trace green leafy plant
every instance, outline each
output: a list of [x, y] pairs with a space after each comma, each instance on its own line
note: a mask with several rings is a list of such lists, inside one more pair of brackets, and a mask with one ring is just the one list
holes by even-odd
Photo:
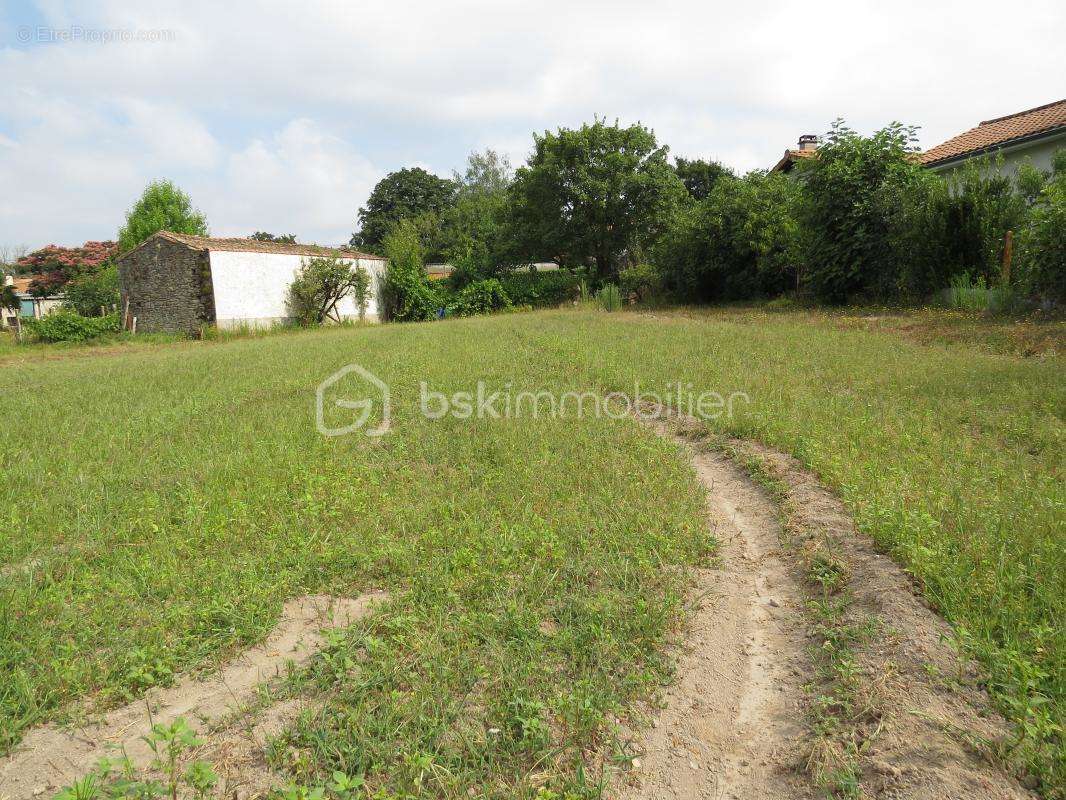
[[619, 310], [622, 306], [623, 302], [621, 293], [618, 287], [614, 284], [606, 284], [597, 292], [596, 296], [599, 303], [604, 310], [611, 312]]
[[645, 301], [661, 290], [661, 280], [659, 272], [649, 263], [641, 263], [623, 269], [619, 275], [619, 282], [622, 289], [636, 297], [638, 301]]
[[517, 170], [511, 193], [511, 225], [518, 249], [535, 258], [564, 252], [573, 263], [594, 262], [598, 282], [616, 279], [618, 266], [625, 254], [654, 241], [675, 209], [689, 196], [668, 160], [668, 148], [659, 144], [652, 130], [638, 124], [625, 127], [598, 119], [577, 129], [561, 129], [535, 136], [534, 151], [527, 164]]
[[513, 303], [498, 279], [487, 279], [470, 283], [455, 295], [448, 307], [449, 312], [457, 316], [470, 316], [495, 312], [511, 308]]
[[328, 788], [341, 800], [350, 800], [355, 797], [365, 783], [364, 778], [358, 775], [354, 776], [350, 776], [343, 772], [335, 771], [332, 776], [332, 781]]
[[388, 261], [382, 285], [382, 307], [386, 319], [396, 321], [415, 321], [433, 319], [443, 304], [437, 289], [430, 282], [425, 272], [423, 257], [423, 248], [414, 224], [408, 220], [403, 220], [396, 224], [384, 239], [384, 248]]
[[353, 266], [348, 262], [335, 257], [304, 258], [288, 291], [287, 303], [289, 312], [300, 324], [306, 326], [323, 324], [327, 320], [342, 321], [336, 306], [346, 297], [352, 294], [359, 310], [360, 320], [364, 317], [370, 294], [370, 277], [362, 266]]
[[530, 306], [536, 308], [555, 308], [566, 302], [573, 301], [579, 294], [579, 285], [583, 278], [583, 272], [564, 269], [545, 271], [537, 271], [518, 268], [500, 274], [498, 278], [504, 290], [514, 304]]
[[795, 216], [802, 186], [783, 176], [753, 172], [740, 179], [727, 174], [717, 180], [704, 199], [687, 207], [673, 219], [651, 253], [664, 287], [680, 300], [700, 302], [747, 299], [778, 294], [796, 286], [802, 262], [801, 232]]
[[28, 320], [24, 323], [28, 331], [39, 340], [47, 342], [81, 342], [121, 330], [121, 326], [118, 314], [112, 314], [102, 317], [85, 317], [72, 310], [60, 307], [38, 320]]
[[113, 312], [119, 305], [119, 281], [117, 268], [111, 263], [97, 270], [86, 272], [72, 279], [63, 287], [64, 297], [64, 305], [85, 317], [98, 317]]
[[367, 248], [374, 252], [385, 250], [385, 241], [393, 227], [400, 222], [420, 216], [437, 217], [452, 203], [456, 190], [455, 182], [434, 175], [419, 167], [401, 169], [391, 173], [381, 180], [372, 191], [365, 207], [359, 209], [358, 222], [359, 230], [351, 238], [351, 245]]
[[875, 199], [885, 186], [906, 183], [922, 171], [911, 155], [916, 151], [916, 128], [894, 123], [868, 137], [861, 136], [837, 119], [821, 142], [815, 158], [807, 159], [799, 165], [804, 189], [801, 216], [808, 235], [805, 280], [820, 299], [831, 302], [841, 302], [851, 297], [875, 293], [885, 280], [886, 264], [894, 255], [888, 243], [889, 227], [881, 205]]
[[1035, 194], [1029, 220], [1020, 237], [1019, 250], [1020, 283], [1029, 294], [1050, 301], [1066, 302], [1066, 149], [1059, 149], [1053, 157], [1053, 174], [1043, 187]]
[[211, 790], [218, 783], [218, 776], [208, 761], [198, 760], [190, 764], [185, 773], [185, 782], [193, 789], [195, 796], [198, 800], [205, 800]]
[[324, 787], [312, 787], [296, 784], [290, 784], [281, 790], [277, 795], [283, 800], [323, 800], [325, 793]]
[[[200, 746], [203, 742], [182, 716], [178, 717], [169, 725], [157, 723], [152, 726], [150, 733], [142, 738], [154, 754], [154, 766], [162, 771], [166, 777], [168, 790], [171, 800], [177, 800], [179, 781], [178, 760], [181, 754], [188, 750]], [[200, 769], [193, 774], [194, 780], [207, 781], [213, 774], [208, 775], [208, 770]]]

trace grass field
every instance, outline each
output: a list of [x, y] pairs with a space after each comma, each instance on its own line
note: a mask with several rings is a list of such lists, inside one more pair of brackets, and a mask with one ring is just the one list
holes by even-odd
[[[1019, 756], [1051, 782], [1063, 780], [1061, 725], [1066, 704], [1066, 501], [1062, 471], [1066, 376], [1062, 356], [1020, 357], [1009, 333], [973, 348], [950, 336], [916, 337], [908, 326], [855, 324], [836, 315], [731, 311], [644, 314], [561, 311], [207, 343], [185, 343], [18, 355], [0, 348], [0, 457], [6, 533], [0, 544], [0, 744], [11, 745], [26, 727], [61, 715], [82, 697], [128, 698], [184, 669], [215, 662], [266, 633], [287, 597], [306, 592], [356, 593], [370, 587], [390, 589], [392, 602], [338, 647], [359, 664], [358, 682], [319, 679], [327, 710], [301, 726], [296, 743], [305, 757], [288, 766], [309, 783], [341, 767], [397, 794], [459, 795], [475, 785], [492, 797], [534, 796], [537, 784], [595, 796], [595, 777], [582, 769], [584, 751], [598, 742], [606, 717], [665, 678], [664, 642], [679, 620], [685, 568], [712, 556], [693, 476], [671, 447], [627, 420], [425, 420], [418, 409], [418, 381], [444, 392], [472, 391], [477, 381], [518, 390], [660, 391], [680, 380], [698, 390], [744, 391], [752, 401], [716, 427], [791, 451], [845, 499], [860, 526], [910, 569], [988, 672], [992, 693], [1019, 728]], [[383, 438], [320, 436], [314, 426], [314, 388], [324, 377], [355, 361], [390, 383], [394, 431]]]

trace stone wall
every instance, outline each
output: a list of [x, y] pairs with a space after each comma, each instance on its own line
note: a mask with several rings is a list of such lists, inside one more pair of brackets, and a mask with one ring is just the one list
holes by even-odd
[[206, 250], [198, 250], [157, 236], [119, 260], [118, 269], [123, 308], [128, 297], [130, 313], [137, 318], [137, 331], [142, 332], [170, 332], [197, 335], [203, 325], [213, 323], [215, 318], [210, 266]]

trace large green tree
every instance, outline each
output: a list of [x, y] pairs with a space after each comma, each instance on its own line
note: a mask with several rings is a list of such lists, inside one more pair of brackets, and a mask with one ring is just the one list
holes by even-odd
[[489, 149], [482, 153], [474, 152], [469, 157], [464, 174], [454, 173], [453, 179], [457, 187], [455, 200], [441, 216], [435, 247], [447, 261], [456, 267], [452, 282], [461, 286], [471, 280], [495, 275], [507, 260], [507, 234], [505, 224], [509, 189], [513, 174], [509, 160]]
[[453, 201], [456, 188], [455, 183], [416, 167], [403, 169], [389, 174], [374, 187], [365, 207], [359, 208], [358, 221], [359, 229], [351, 238], [351, 245], [374, 251], [380, 251], [385, 237], [393, 226], [399, 221], [427, 215], [439, 216]]
[[623, 257], [631, 257], [636, 249], [653, 242], [686, 193], [684, 187], [667, 160], [668, 147], [658, 145], [653, 131], [639, 124], [626, 127], [597, 120], [578, 129], [563, 129], [535, 137], [535, 149], [527, 164], [518, 170], [512, 190], [512, 222], [519, 246], [531, 260], [555, 257], [571, 262], [594, 261], [599, 280], [615, 279]]
[[150, 183], [126, 216], [126, 224], [118, 231], [119, 253], [126, 253], [156, 233], [163, 230], [179, 233], [204, 236], [209, 233], [205, 216], [193, 207], [189, 196], [169, 180], [164, 179]]
[[676, 158], [675, 171], [693, 199], [702, 200], [708, 196], [718, 180], [726, 176], [735, 177], [734, 172], [717, 161], [710, 161], [699, 159], [690, 160], [682, 158]]

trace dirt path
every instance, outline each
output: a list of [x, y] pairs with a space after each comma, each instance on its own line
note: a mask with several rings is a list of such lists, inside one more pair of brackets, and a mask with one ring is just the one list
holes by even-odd
[[[621, 796], [635, 799], [706, 798], [737, 800], [767, 800], [808, 796], [809, 792], [798, 767], [803, 758], [803, 683], [811, 669], [806, 628], [801, 612], [803, 591], [780, 556], [780, 532], [775, 505], [722, 453], [705, 452], [684, 441], [700, 481], [708, 491], [708, 520], [721, 544], [719, 569], [700, 570], [695, 591], [698, 603], [678, 666], [678, 683], [665, 692], [666, 705], [638, 746], [645, 753], [634, 763]], [[649, 423], [663, 436], [671, 435], [661, 423]]]
[[208, 736], [205, 751], [226, 777], [228, 765], [233, 767], [233, 783], [262, 783], [252, 766], [266, 735], [276, 732], [300, 710], [292, 701], [246, 712], [264, 684], [281, 675], [288, 664], [303, 664], [323, 645], [323, 629], [350, 625], [386, 597], [381, 593], [369, 593], [354, 599], [311, 595], [286, 602], [279, 622], [263, 645], [250, 649], [215, 675], [202, 679], [187, 677], [171, 688], [150, 690], [146, 698], [109, 712], [100, 719], [76, 729], [48, 725], [29, 732], [15, 751], [0, 761], [0, 799], [50, 798], [58, 789], [83, 776], [103, 756], [125, 753], [136, 766], [146, 767], [153, 755], [142, 738], [154, 723], [168, 724], [182, 716], [201, 733], [221, 724], [221, 729]]
[[647, 421], [646, 425], [685, 448], [708, 495], [708, 521], [722, 544], [720, 569], [699, 571], [694, 592], [697, 601], [679, 660], [677, 683], [664, 693], [665, 708], [653, 715], [652, 727], [635, 736], [632, 746], [641, 754], [616, 785], [613, 796], [627, 800], [656, 799], [774, 800], [825, 796], [807, 768], [824, 740], [811, 732], [812, 685], [820, 694], [826, 665], [811, 648], [820, 644], [806, 604], [812, 593], [801, 567], [801, 546], [809, 537], [829, 542], [850, 573], [847, 610], [839, 624], [876, 631], [854, 645], [857, 673], [854, 679], [858, 708], [842, 716], [843, 733], [833, 734], [854, 746], [855, 793], [840, 796], [916, 800], [1031, 798], [1030, 794], [988, 758], [975, 743], [1002, 737], [1008, 728], [988, 707], [988, 697], [973, 686], [944, 678], [972, 670], [944, 643], [950, 627], [916, 597], [904, 572], [857, 532], [841, 503], [794, 459], [765, 447], [737, 441], [726, 443], [743, 458], [754, 459], [786, 489], [783, 532], [781, 507], [729, 456], [704, 442], [700, 423]]
[[1009, 739], [1009, 725], [991, 707], [987, 694], [977, 686], [978, 669], [950, 646], [952, 628], [921, 599], [907, 574], [858, 530], [842, 502], [794, 458], [757, 443], [733, 441], [729, 444], [745, 457], [756, 459], [764, 471], [788, 489], [785, 505], [789, 531], [798, 548], [813, 540], [827, 544], [850, 572], [847, 610], [841, 623], [856, 628], [873, 624], [873, 634], [856, 642], [854, 652], [860, 689], [869, 708], [856, 723], [854, 734], [861, 749], [857, 759], [862, 796], [905, 800], [1016, 799], [1035, 797], [991, 757], [991, 744]]

